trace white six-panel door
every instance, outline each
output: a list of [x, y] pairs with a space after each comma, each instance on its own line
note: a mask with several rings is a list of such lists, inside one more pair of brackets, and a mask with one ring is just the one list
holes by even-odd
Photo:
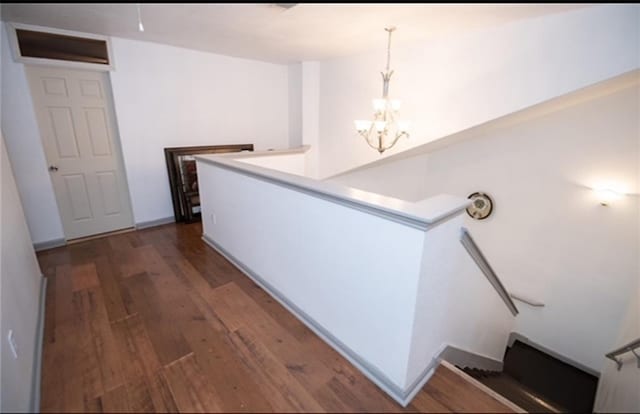
[[26, 66], [27, 72], [50, 174], [67, 240], [131, 227], [133, 223], [131, 208], [119, 144], [116, 138], [116, 129], [107, 74], [103, 72], [32, 66]]

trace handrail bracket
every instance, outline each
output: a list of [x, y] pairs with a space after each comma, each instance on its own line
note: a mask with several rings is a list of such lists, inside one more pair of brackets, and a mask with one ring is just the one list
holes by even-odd
[[640, 355], [636, 351], [637, 348], [640, 348], [640, 338], [639, 338], [605, 355], [608, 358], [612, 360], [616, 363], [618, 371], [619, 369], [620, 371], [623, 364], [623, 361], [616, 356], [623, 354], [627, 352], [631, 352], [636, 357], [637, 363], [638, 368], [640, 368]]
[[635, 350], [636, 349], [631, 349], [631, 351], [636, 358], [637, 360], [637, 365], [639, 369], [640, 367], [640, 355], [637, 354]]
[[617, 370], [620, 371], [623, 364], [621, 360], [619, 358], [613, 357], [612, 358], [614, 362], [615, 362], [617, 366]]

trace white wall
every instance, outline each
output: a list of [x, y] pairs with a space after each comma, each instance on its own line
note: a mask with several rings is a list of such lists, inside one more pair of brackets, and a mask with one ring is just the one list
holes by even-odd
[[[1, 356], [3, 348], [2, 341], [0, 341], [0, 385], [2, 382], [2, 360]], [[0, 275], [0, 311], [2, 304], [2, 291], [1, 272]], [[0, 24], [0, 41], [1, 43], [5, 35], [4, 30]], [[2, 153], [6, 153], [4, 141], [4, 137], [2, 136]], [[2, 162], [0, 157], [0, 181], [2, 178], [1, 172]], [[2, 255], [0, 252], [0, 273], [2, 266]], [[2, 394], [0, 390], [0, 410], [2, 406]], [[2, 113], [2, 102], [0, 98], [0, 117]], [[0, 218], [2, 212], [1, 197], [0, 199]], [[0, 97], [2, 93], [2, 82], [0, 82]], [[0, 69], [1, 67], [2, 56], [0, 52]], [[0, 220], [0, 233], [2, 229], [1, 219]], [[0, 332], [2, 331], [1, 323], [0, 325]], [[0, 135], [2, 135], [1, 130], [1, 125], [0, 128]], [[0, 43], [0, 49], [2, 44]], [[1, 10], [0, 15], [1, 17]]]
[[163, 148], [175, 146], [254, 143], [256, 150], [288, 147], [288, 67], [218, 55], [151, 43], [112, 38], [116, 69], [111, 75], [117, 117], [136, 223], [145, 222], [173, 216], [173, 212]]
[[637, 194], [640, 189], [638, 178], [638, 161], [640, 149], [638, 116], [640, 91], [636, 85], [585, 100], [551, 113], [532, 118], [489, 132], [469, 133], [469, 140], [436, 151], [365, 169], [338, 177], [332, 181], [406, 200], [418, 200], [438, 193], [448, 193], [465, 197], [475, 191], [484, 191], [491, 195], [495, 203], [494, 215], [483, 221], [468, 220], [468, 227], [507, 288], [546, 303], [546, 308], [531, 308], [521, 303], [516, 330], [536, 342], [600, 372], [604, 362], [603, 355], [615, 345], [630, 289], [638, 272], [640, 196], [627, 196], [609, 207], [600, 207], [590, 187], [603, 180], [618, 183], [629, 192]]
[[[456, 37], [449, 37], [412, 45], [402, 44], [402, 26], [394, 35], [390, 65], [395, 70], [390, 87], [390, 96], [402, 100], [401, 118], [411, 120], [413, 125], [410, 140], [402, 139], [394, 149], [384, 152], [385, 156], [437, 139], [636, 68], [640, 65], [639, 5], [604, 5], [548, 16], [523, 20], [489, 29], [475, 31]], [[320, 177], [326, 177], [381, 158], [379, 154], [367, 146], [354, 130], [353, 119], [368, 119], [371, 115], [371, 99], [380, 97], [382, 85], [379, 72], [385, 65], [386, 34], [381, 30], [371, 36], [379, 36], [381, 47], [375, 52], [320, 62]]]
[[306, 174], [308, 177], [317, 178], [319, 173], [319, 109], [320, 81], [320, 66], [319, 62], [302, 62], [302, 102], [302, 141], [303, 145], [309, 145], [310, 149], [307, 156], [307, 167]]
[[63, 238], [64, 236], [54, 192], [50, 179], [28, 83], [23, 65], [14, 61], [7, 38], [5, 22], [1, 23], [2, 37], [0, 50], [1, 56], [1, 66], [2, 102], [1, 125], [5, 138], [8, 153], [14, 168], [17, 185], [23, 204], [32, 239], [35, 243]]
[[[624, 364], [619, 372], [613, 362], [607, 360], [602, 371], [598, 385], [598, 389], [594, 406], [594, 412], [640, 412], [640, 369], [638, 369], [636, 359], [630, 352], [620, 357]], [[637, 250], [636, 288], [629, 288], [629, 298], [625, 315], [619, 327], [617, 339], [612, 349], [616, 348], [640, 337], [640, 242]], [[637, 154], [637, 182], [640, 183], [640, 150]], [[637, 108], [636, 119], [640, 119], [640, 104]], [[637, 136], [638, 147], [640, 148], [640, 127]], [[640, 238], [640, 219], [637, 223], [637, 231]], [[640, 202], [637, 202], [638, 215], [640, 218]]]
[[[369, 371], [381, 373], [391, 387], [381, 387], [397, 399], [399, 393], [392, 388], [408, 392], [447, 344], [501, 361], [514, 318], [498, 294], [473, 263], [459, 241], [463, 213], [423, 230], [384, 217], [307, 194], [323, 187], [316, 181], [278, 174], [279, 179], [305, 190], [299, 191], [268, 181], [268, 177], [257, 178], [199, 160], [198, 165], [204, 234], [246, 268], [264, 280], [290, 303], [299, 308], [318, 325], [355, 353]], [[396, 212], [407, 211], [398, 205]], [[233, 167], [242, 168], [239, 162]]]
[[289, 123], [288, 127], [289, 141], [289, 148], [296, 148], [303, 145], [302, 128], [302, 64], [299, 63], [288, 65], [288, 117]]
[[458, 216], [447, 221], [426, 232], [422, 258], [421, 278], [416, 289], [416, 303], [411, 351], [407, 372], [407, 384], [413, 382], [438, 351], [449, 345], [497, 361], [502, 361], [509, 335], [514, 325], [514, 318], [497, 292], [470, 257], [460, 242], [460, 229], [464, 221], [464, 216]]
[[[7, 156], [6, 149], [2, 137], [0, 163], [2, 184], [1, 189], [0, 258], [1, 268], [0, 277], [1, 293], [0, 328], [1, 334], [1, 363], [0, 412], [17, 412], [32, 411], [38, 407], [31, 407], [33, 397], [32, 388], [39, 308], [41, 273], [33, 248], [11, 166]], [[6, 341], [7, 336], [10, 329], [14, 331], [15, 339], [18, 346], [18, 359], [14, 359]]]
[[424, 232], [388, 220], [299, 192], [198, 161], [202, 215], [206, 218], [216, 214], [216, 224], [207, 219], [203, 220], [203, 232], [271, 285], [333, 335], [400, 387], [404, 385], [410, 342], [415, 289], [420, 269]]
[[[624, 362], [620, 372], [613, 361], [607, 360], [605, 364], [599, 381], [597, 395], [594, 407], [594, 412], [640, 412], [640, 372], [636, 358], [632, 353], [629, 352], [618, 357]], [[617, 347], [622, 346], [640, 337], [640, 277], [635, 289], [630, 289], [627, 310], [617, 338], [616, 344], [611, 350]]]
[[[115, 69], [110, 76], [115, 104], [115, 109], [136, 224], [172, 217], [173, 212], [163, 148], [177, 146], [254, 143], [256, 150], [289, 147], [289, 71], [287, 66], [234, 58], [152, 43], [112, 38]], [[18, 187], [24, 202], [26, 216], [34, 242], [39, 243], [64, 238], [63, 232], [42, 146], [23, 65], [13, 61], [6, 36], [2, 38], [2, 126], [5, 133], [9, 155], [15, 166]]]
[[[113, 44], [116, 70], [111, 74], [116, 110], [136, 223], [168, 218], [173, 215], [162, 149], [168, 146], [254, 142], [257, 149], [289, 147], [300, 138], [289, 128], [297, 128], [301, 117], [302, 143], [312, 145], [308, 175], [325, 177], [380, 158], [352, 131], [353, 120], [370, 114], [370, 99], [379, 95], [381, 86], [378, 69], [384, 65], [385, 34], [381, 31], [381, 45], [377, 52], [321, 62], [303, 62], [300, 69], [240, 59], [156, 44], [115, 38]], [[638, 66], [638, 5], [603, 5], [557, 15], [526, 20], [461, 36], [412, 45], [401, 45], [401, 27], [394, 41], [392, 65], [396, 72], [391, 84], [391, 95], [403, 100], [402, 116], [415, 122], [411, 140], [403, 142], [389, 154], [432, 140], [628, 70]], [[6, 39], [2, 46], [2, 72], [4, 110], [2, 120], [10, 158], [15, 160], [18, 188], [25, 202], [25, 211], [34, 242], [39, 243], [62, 238], [63, 232], [40, 141], [23, 67], [11, 60]], [[300, 115], [294, 102], [299, 97], [290, 87], [300, 83], [302, 108]]]

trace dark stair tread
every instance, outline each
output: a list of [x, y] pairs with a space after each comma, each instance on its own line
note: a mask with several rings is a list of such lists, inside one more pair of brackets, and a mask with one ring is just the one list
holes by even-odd
[[504, 361], [504, 372], [539, 395], [544, 395], [548, 401], [553, 401], [573, 412], [592, 412], [597, 386], [598, 378], [593, 375], [575, 367], [527, 344], [517, 340], [506, 351]]
[[539, 412], [552, 413], [567, 412], [571, 411], [542, 396], [504, 372], [491, 371], [473, 368], [463, 368], [456, 366], [461, 370], [522, 408], [529, 412]]
[[467, 367], [463, 371], [528, 411], [539, 412], [552, 412], [556, 411], [575, 412], [591, 412], [593, 407], [597, 385], [597, 377], [527, 344], [517, 340], [505, 352], [503, 370], [497, 377], [495, 371], [488, 371]]
[[500, 375], [478, 378], [479, 381], [527, 411], [533, 413], [539, 412], [546, 413], [555, 413], [568, 412], [568, 410], [549, 400], [535, 393], [535, 392], [506, 374], [500, 374]]

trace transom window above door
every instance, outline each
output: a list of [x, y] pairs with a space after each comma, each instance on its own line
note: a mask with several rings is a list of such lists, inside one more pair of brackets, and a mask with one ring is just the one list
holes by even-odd
[[31, 64], [45, 64], [49, 66], [63, 66], [73, 68], [90, 69], [104, 71], [113, 70], [113, 64], [109, 38], [105, 36], [15, 23], [8, 23], [11, 43], [16, 61]]

